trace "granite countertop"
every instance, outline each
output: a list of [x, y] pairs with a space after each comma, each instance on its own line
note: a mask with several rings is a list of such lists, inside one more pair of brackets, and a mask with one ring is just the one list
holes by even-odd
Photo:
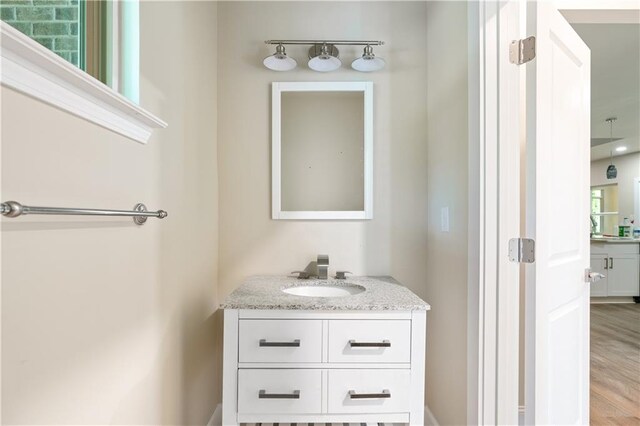
[[624, 243], [629, 244], [640, 244], [640, 239], [627, 238], [613, 237], [603, 237], [601, 238], [591, 238], [591, 242], [618, 243], [620, 244]]
[[[344, 280], [338, 280], [331, 278], [327, 280], [309, 279], [298, 279], [294, 277], [282, 276], [254, 276], [247, 279], [235, 290], [231, 293], [221, 305], [222, 309], [309, 310], [342, 311], [396, 311], [429, 310], [431, 306], [391, 277], [349, 277]], [[343, 286], [351, 284], [364, 287], [365, 291], [357, 294], [340, 297], [318, 297], [298, 296], [285, 293], [281, 289], [294, 286], [312, 286], [325, 284]]]

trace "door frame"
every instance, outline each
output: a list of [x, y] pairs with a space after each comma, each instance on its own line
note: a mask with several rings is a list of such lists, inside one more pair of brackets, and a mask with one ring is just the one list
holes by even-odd
[[[468, 424], [524, 424], [524, 406], [518, 408], [519, 378], [524, 376], [518, 361], [520, 309], [519, 288], [522, 275], [515, 276], [506, 258], [506, 244], [509, 237], [524, 236], [524, 213], [522, 197], [525, 193], [524, 164], [526, 153], [524, 148], [526, 140], [524, 110], [524, 67], [520, 67], [518, 89], [509, 68], [499, 68], [506, 54], [505, 43], [526, 36], [526, 2], [522, 2], [517, 10], [504, 7], [516, 0], [499, 1], [489, 0], [483, 2], [470, 2], [468, 23], [469, 45], [469, 250], [468, 299]], [[640, 11], [637, 0], [557, 0], [553, 2], [570, 23], [640, 23]], [[640, 201], [636, 201], [636, 209], [640, 210]], [[510, 183], [504, 181], [504, 176], [509, 176]]]
[[468, 323], [468, 424], [518, 424], [519, 348], [519, 301], [520, 265], [508, 261], [508, 240], [521, 236], [520, 204], [521, 146], [524, 141], [522, 129], [525, 109], [521, 99], [524, 82], [522, 68], [509, 62], [509, 47], [512, 41], [522, 37], [525, 2], [489, 0], [469, 3], [469, 177], [469, 260], [468, 291], [469, 308]]

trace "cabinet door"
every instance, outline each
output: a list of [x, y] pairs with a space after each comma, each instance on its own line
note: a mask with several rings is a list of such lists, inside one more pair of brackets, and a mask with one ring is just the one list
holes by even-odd
[[608, 293], [609, 270], [608, 269], [608, 259], [607, 255], [591, 255], [590, 260], [591, 258], [590, 267], [592, 272], [596, 272], [605, 275], [605, 277], [598, 281], [590, 284], [591, 288], [590, 293], [591, 297], [606, 297]]
[[608, 286], [608, 296], [636, 296], [640, 295], [640, 259], [638, 255], [616, 255], [610, 258]]

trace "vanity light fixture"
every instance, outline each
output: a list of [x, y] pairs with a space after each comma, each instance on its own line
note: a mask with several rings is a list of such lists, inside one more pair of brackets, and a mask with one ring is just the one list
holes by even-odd
[[359, 46], [365, 46], [363, 55], [353, 61], [351, 65], [354, 70], [365, 72], [376, 71], [382, 69], [385, 65], [385, 61], [377, 57], [373, 54], [373, 46], [380, 46], [384, 45], [384, 41], [364, 40], [267, 40], [264, 44], [271, 45], [276, 45], [276, 53], [264, 59], [263, 63], [268, 69], [279, 71], [289, 71], [296, 67], [296, 61], [285, 54], [284, 45], [311, 45], [308, 55], [309, 59], [308, 65], [310, 69], [320, 72], [328, 72], [333, 71], [341, 67], [342, 63], [339, 57], [338, 45]]
[[297, 66], [297, 62], [292, 58], [288, 57], [286, 53], [285, 48], [281, 43], [276, 46], [276, 51], [274, 54], [267, 57], [263, 60], [263, 64], [268, 68], [275, 71], [288, 71], [293, 69]]
[[617, 153], [618, 152], [623, 152], [627, 150], [627, 147], [625, 146], [620, 146], [615, 149]]
[[[617, 169], [613, 163], [613, 151], [610, 151], [611, 160], [611, 164], [608, 167], [606, 171], [606, 175], [607, 179], [616, 179], [617, 177]], [[618, 119], [615, 117], [611, 117], [604, 120], [610, 124], [610, 141], [612, 144], [613, 140], [613, 123]]]
[[373, 48], [369, 45], [365, 46], [363, 55], [361, 57], [354, 60], [351, 65], [353, 69], [363, 72], [369, 72], [376, 71], [381, 69], [385, 66], [385, 62], [382, 58], [377, 58], [373, 52]]

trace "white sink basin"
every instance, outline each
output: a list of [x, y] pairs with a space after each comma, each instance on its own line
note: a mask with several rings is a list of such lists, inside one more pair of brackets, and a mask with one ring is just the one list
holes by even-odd
[[339, 285], [335, 284], [299, 285], [288, 287], [281, 290], [284, 292], [295, 296], [316, 297], [323, 297], [327, 298], [348, 296], [358, 294], [366, 290], [365, 288], [359, 285], [345, 283]]

